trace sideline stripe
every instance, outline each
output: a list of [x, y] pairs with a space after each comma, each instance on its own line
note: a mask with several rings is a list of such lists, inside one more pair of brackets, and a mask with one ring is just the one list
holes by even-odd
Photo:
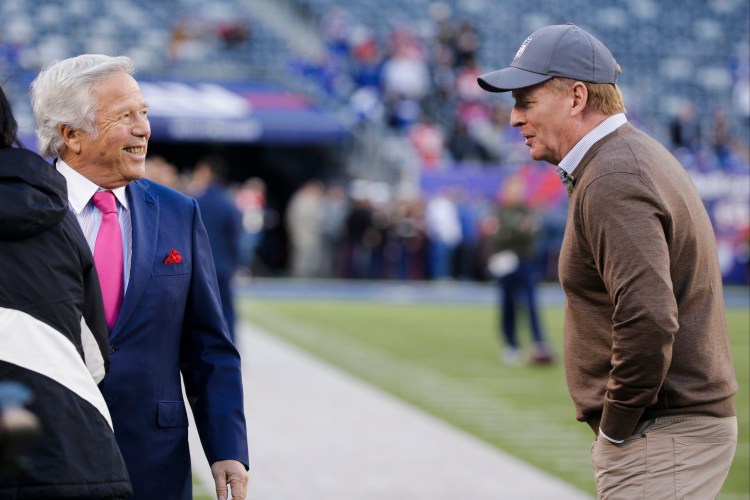
[[[103, 397], [92, 377], [74, 346], [66, 337], [52, 327], [21, 311], [0, 307], [0, 359], [46, 376], [61, 384], [91, 404], [101, 413], [112, 429], [111, 417]], [[56, 360], [52, 364], [49, 360]]]

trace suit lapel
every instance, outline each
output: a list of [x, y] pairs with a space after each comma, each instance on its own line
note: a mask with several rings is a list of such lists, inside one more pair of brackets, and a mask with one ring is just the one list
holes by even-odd
[[126, 190], [130, 207], [132, 231], [132, 251], [130, 277], [127, 290], [125, 294], [121, 311], [111, 337], [115, 337], [126, 323], [133, 312], [150, 278], [152, 270], [156, 245], [158, 226], [158, 200], [148, 190], [148, 184], [142, 181], [134, 181], [128, 185]]

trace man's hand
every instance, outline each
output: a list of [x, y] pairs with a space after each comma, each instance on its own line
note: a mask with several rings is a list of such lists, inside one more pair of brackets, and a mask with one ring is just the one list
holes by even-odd
[[211, 469], [215, 484], [216, 495], [219, 500], [227, 500], [229, 497], [227, 485], [231, 488], [231, 498], [234, 500], [245, 500], [248, 476], [244, 466], [241, 462], [233, 460], [223, 460], [215, 462], [211, 465]]

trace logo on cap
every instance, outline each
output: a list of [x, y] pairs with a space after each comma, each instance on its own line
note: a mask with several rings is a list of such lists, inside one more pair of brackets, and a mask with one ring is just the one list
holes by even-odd
[[529, 43], [532, 41], [532, 37], [530, 36], [526, 38], [526, 39], [521, 45], [518, 50], [514, 58], [514, 61], [520, 57], [524, 52]]

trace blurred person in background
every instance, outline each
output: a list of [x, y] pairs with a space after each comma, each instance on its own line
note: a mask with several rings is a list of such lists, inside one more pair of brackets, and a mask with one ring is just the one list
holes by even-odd
[[397, 275], [400, 279], [413, 280], [425, 280], [427, 273], [426, 268], [427, 238], [424, 225], [424, 204], [419, 196], [405, 196], [398, 205], [394, 223], [394, 232], [401, 248]]
[[227, 166], [223, 157], [216, 155], [209, 155], [200, 159], [193, 170], [190, 187], [190, 191], [198, 203], [211, 247], [224, 316], [231, 338], [235, 341], [235, 314], [232, 289], [232, 278], [239, 264], [239, 245], [241, 230], [241, 217], [224, 182], [227, 174]]
[[258, 177], [251, 177], [245, 181], [235, 193], [235, 205], [241, 214], [242, 228], [239, 247], [239, 261], [240, 271], [247, 275], [252, 275], [256, 256], [256, 251], [263, 240], [266, 221], [266, 183]]
[[447, 147], [453, 160], [459, 163], [482, 163], [489, 158], [488, 154], [482, 145], [470, 131], [467, 124], [462, 120], [457, 117], [454, 121], [452, 130], [447, 142]]
[[[521, 302], [526, 308], [534, 346], [529, 361], [535, 364], [548, 364], [553, 362], [553, 356], [544, 335], [538, 309], [537, 294], [537, 286], [541, 277], [536, 263], [538, 238], [542, 230], [540, 216], [525, 203], [524, 186], [520, 178], [510, 178], [502, 188], [498, 202], [496, 231], [492, 238], [492, 247], [495, 253], [494, 261], [490, 260], [490, 271], [498, 280], [501, 302], [501, 329], [505, 347], [502, 353], [502, 361], [508, 364], [518, 364], [522, 356], [517, 334], [518, 314], [522, 307]], [[500, 264], [500, 268], [494, 269], [493, 263]]]
[[489, 110], [486, 101], [486, 96], [476, 84], [476, 78], [481, 74], [479, 62], [475, 57], [471, 57], [462, 64], [456, 67], [455, 83], [456, 107], [456, 119], [465, 125], [473, 137], [473, 128], [476, 122], [489, 119]]
[[446, 157], [446, 139], [445, 134], [442, 129], [429, 114], [423, 113], [419, 121], [410, 127], [407, 133], [407, 138], [409, 142], [418, 154], [421, 161], [422, 167], [426, 170], [436, 170], [440, 169]]
[[161, 156], [151, 156], [146, 159], [146, 171], [144, 177], [175, 190], [179, 191], [183, 191], [182, 181], [176, 167]]
[[697, 153], [702, 143], [702, 134], [694, 103], [685, 100], [680, 106], [677, 114], [672, 119], [669, 124], [670, 138], [673, 150], [684, 150], [692, 154]]
[[[65, 179], [41, 157], [23, 148], [17, 137], [17, 124], [5, 95], [0, 87], [0, 346], [0, 383], [18, 383], [27, 388], [31, 399], [27, 406], [41, 428], [34, 440], [7, 458], [8, 463], [0, 463], [0, 498], [112, 498], [129, 496], [132, 491], [125, 463], [115, 440], [110, 413], [98, 386], [109, 369], [110, 346], [99, 284], [92, 256], [75, 216], [69, 211]], [[12, 428], [7, 428], [5, 419], [0, 419], [0, 451], [13, 442]], [[1, 401], [2, 414], [10, 411], [6, 401]], [[33, 428], [22, 426], [23, 433], [33, 432]]]
[[425, 209], [425, 229], [428, 239], [428, 266], [430, 278], [436, 280], [452, 278], [453, 273], [453, 260], [454, 252], [463, 239], [460, 217], [455, 200], [456, 195], [452, 192], [440, 192], [433, 196], [427, 201]]
[[481, 234], [480, 227], [482, 219], [486, 214], [488, 204], [481, 196], [474, 196], [464, 188], [457, 188], [456, 204], [461, 226], [462, 238], [454, 253], [455, 264], [454, 269], [456, 278], [468, 281], [482, 277], [483, 273], [480, 266], [481, 258], [480, 250], [481, 244]]
[[291, 256], [291, 275], [298, 278], [307, 278], [320, 277], [323, 264], [323, 239], [322, 235], [323, 223], [322, 213], [324, 189], [323, 185], [317, 178], [306, 182], [293, 194], [286, 211], [286, 226], [289, 235]]
[[391, 34], [392, 52], [384, 61], [381, 68], [381, 86], [386, 112], [388, 125], [397, 131], [405, 132], [418, 121], [421, 111], [421, 103], [430, 89], [430, 76], [425, 54], [408, 26], [401, 26], [394, 29]]
[[232, 18], [218, 21], [215, 30], [216, 37], [222, 42], [223, 47], [227, 50], [237, 50], [251, 41], [253, 34], [253, 25], [249, 19], [243, 18]]
[[335, 183], [325, 187], [321, 210], [322, 214], [322, 239], [323, 251], [321, 275], [325, 277], [341, 277], [343, 273], [343, 252], [345, 227], [346, 219], [350, 209], [350, 205], [346, 190], [341, 184]]
[[345, 236], [345, 270], [344, 274], [345, 278], [362, 279], [374, 278], [376, 275], [373, 264], [377, 247], [381, 244], [380, 239], [380, 232], [376, 229], [375, 218], [375, 210], [372, 203], [368, 198], [364, 190], [357, 187], [352, 190], [350, 209], [346, 217], [344, 226]]
[[714, 109], [712, 117], [713, 119], [710, 137], [710, 144], [713, 155], [720, 169], [726, 170], [732, 167], [732, 152], [734, 139], [732, 133], [729, 117], [723, 108], [718, 107]]
[[588, 423], [598, 436], [591, 452], [599, 498], [716, 498], [726, 478], [737, 446], [737, 419], [733, 398], [737, 388], [728, 339], [716, 243], [709, 217], [688, 173], [662, 145], [628, 123], [617, 79], [621, 70], [611, 53], [597, 38], [573, 24], [548, 26], [533, 32], [521, 45], [509, 67], [483, 75], [477, 81], [487, 92], [513, 92], [512, 126], [519, 128], [534, 160], [555, 164], [571, 198], [559, 266], [560, 280], [566, 295], [564, 354], [567, 383], [576, 408], [577, 419]]
[[468, 65], [473, 63], [481, 46], [481, 42], [478, 30], [471, 20], [463, 19], [458, 23], [455, 41], [455, 51], [456, 53], [455, 62], [457, 66]]
[[[110, 332], [111, 370], [101, 387], [112, 415], [116, 438], [130, 474], [134, 499], [151, 498], [192, 499], [192, 479], [188, 438], [188, 419], [183, 398], [182, 381], [215, 482], [216, 496], [228, 499], [228, 484], [233, 498], [244, 499], [247, 480], [248, 457], [240, 359], [224, 320], [209, 242], [196, 200], [143, 178], [150, 130], [148, 107], [133, 76], [134, 66], [131, 58], [86, 54], [57, 62], [44, 68], [32, 83], [31, 97], [40, 154], [56, 158], [55, 166], [67, 181], [69, 206], [77, 218], [94, 257], [104, 299], [105, 315]], [[99, 255], [106, 243], [107, 255]]]
[[472, 126], [473, 135], [481, 147], [487, 162], [499, 165], [503, 164], [508, 156], [509, 128], [509, 109], [503, 102], [495, 102], [491, 107], [488, 119], [477, 119]]

